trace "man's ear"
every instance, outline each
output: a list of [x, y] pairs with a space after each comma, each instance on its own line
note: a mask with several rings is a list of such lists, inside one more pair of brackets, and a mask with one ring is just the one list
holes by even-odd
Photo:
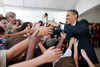
[[77, 20], [77, 14], [74, 14], [74, 15]]

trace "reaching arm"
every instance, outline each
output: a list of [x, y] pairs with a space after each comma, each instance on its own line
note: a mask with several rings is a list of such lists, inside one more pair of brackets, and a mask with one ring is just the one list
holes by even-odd
[[65, 38], [66, 38], [66, 34], [61, 32], [61, 39], [56, 47], [57, 48], [61, 48], [62, 46], [62, 44]]
[[86, 59], [86, 60], [89, 66], [90, 67], [95, 67], [95, 65], [91, 62], [89, 58]]
[[6, 55], [7, 59], [10, 59], [18, 55], [22, 52], [28, 47], [29, 41], [28, 42], [29, 39], [28, 38], [24, 40], [12, 47], [11, 49], [7, 50], [7, 57]]
[[[61, 54], [62, 56], [62, 51], [59, 50], [61, 49], [54, 49], [54, 47], [49, 48], [43, 55], [42, 55], [38, 57], [31, 60], [30, 60], [16, 64], [9, 66], [10, 67], [36, 67], [40, 65], [48, 62], [52, 62], [52, 61], [60, 59]], [[42, 60], [42, 61], [41, 62], [41, 60]]]
[[46, 49], [40, 41], [38, 44], [38, 45], [40, 48], [43, 54], [46, 50]]
[[30, 33], [31, 29], [26, 28], [26, 29], [20, 32], [12, 34], [8, 34], [9, 37], [13, 36], [22, 35], [28, 33]]
[[[7, 59], [10, 59], [18, 55], [25, 50], [28, 46], [29, 42], [29, 38], [28, 38], [24, 40], [12, 47], [11, 49], [7, 50]], [[39, 36], [41, 36], [46, 35], [52, 32], [51, 29], [52, 28], [42, 27], [41, 28], [42, 30], [39, 29], [39, 34], [38, 32]], [[31, 35], [34, 36], [34, 34]], [[43, 30], [44, 30], [44, 31], [43, 32]], [[46, 33], [45, 34], [45, 32], [46, 32]]]
[[28, 52], [27, 53], [26, 60], [32, 59], [34, 56], [34, 54], [35, 44], [31, 42], [30, 38], [29, 37], [29, 41]]
[[[84, 32], [88, 32], [89, 30], [88, 25], [88, 21], [84, 19], [82, 21], [81, 19], [78, 23], [77, 21], [78, 25], [74, 26], [68, 25], [70, 24], [65, 24], [64, 27], [64, 32], [67, 33], [71, 34], [69, 33], [74, 34], [80, 34]], [[55, 29], [54, 31], [53, 29], [53, 34], [55, 34], [59, 35], [61, 31], [61, 29]], [[58, 27], [58, 24], [53, 22], [50, 22], [49, 24], [55, 27]]]
[[86, 53], [83, 49], [81, 49], [81, 53], [83, 57], [86, 61], [88, 63], [89, 67], [95, 67], [95, 65], [91, 62]]
[[77, 67], [79, 67], [78, 62], [78, 43], [77, 39], [75, 39], [74, 48], [74, 59], [76, 66]]
[[88, 25], [88, 21], [84, 20], [79, 21], [81, 22], [76, 22], [79, 24], [75, 26], [73, 26], [66, 24], [64, 27], [64, 32], [66, 33], [79, 34], [83, 33], [84, 31], [84, 33], [89, 31]]
[[33, 58], [34, 56], [34, 51], [35, 47], [38, 43], [40, 41], [40, 37], [37, 37], [37, 35], [39, 31], [36, 31], [34, 34], [34, 36], [30, 36], [29, 39], [29, 45], [27, 54], [26, 59], [27, 60], [29, 60]]

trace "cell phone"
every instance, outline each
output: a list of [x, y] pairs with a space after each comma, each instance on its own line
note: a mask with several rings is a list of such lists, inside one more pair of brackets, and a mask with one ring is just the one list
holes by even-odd
[[63, 24], [65, 23], [59, 22], [59, 24]]

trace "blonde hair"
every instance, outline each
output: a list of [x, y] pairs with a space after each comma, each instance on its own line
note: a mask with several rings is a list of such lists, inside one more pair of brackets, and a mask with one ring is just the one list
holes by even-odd
[[16, 16], [16, 14], [12, 12], [7, 12], [5, 17], [7, 18], [10, 17]]

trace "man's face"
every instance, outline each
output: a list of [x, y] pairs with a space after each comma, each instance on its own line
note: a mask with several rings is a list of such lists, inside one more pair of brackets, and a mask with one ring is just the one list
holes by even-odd
[[0, 26], [2, 26], [5, 30], [7, 26], [6, 20], [4, 19], [0, 21]]
[[8, 18], [8, 21], [13, 24], [15, 23], [16, 18], [15, 14], [14, 16]]
[[77, 18], [76, 14], [74, 14], [70, 11], [68, 11], [66, 16], [67, 24], [70, 24], [74, 22], [75, 19], [76, 21], [76, 16]]

